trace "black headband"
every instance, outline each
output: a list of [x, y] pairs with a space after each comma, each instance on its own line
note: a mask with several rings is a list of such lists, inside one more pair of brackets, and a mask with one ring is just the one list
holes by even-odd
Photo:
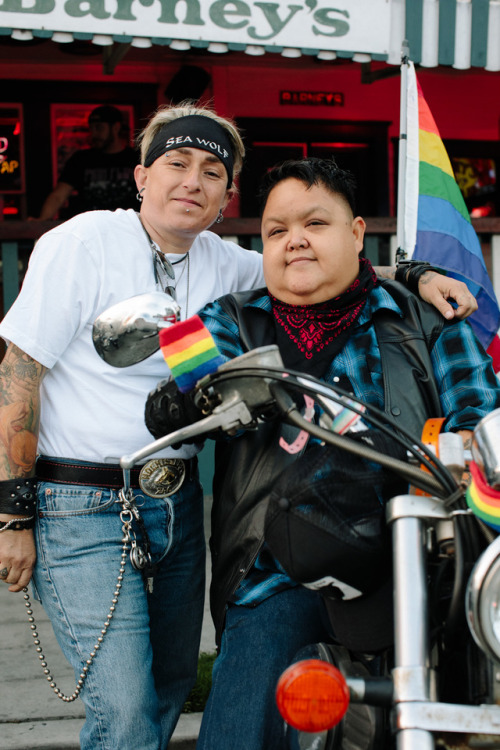
[[163, 125], [154, 137], [145, 158], [144, 166], [148, 167], [158, 158], [170, 150], [184, 147], [204, 150], [217, 156], [224, 166], [228, 175], [228, 181], [227, 188], [231, 187], [233, 179], [233, 155], [231, 142], [225, 129], [217, 122], [209, 117], [201, 115], [190, 115], [178, 118]]

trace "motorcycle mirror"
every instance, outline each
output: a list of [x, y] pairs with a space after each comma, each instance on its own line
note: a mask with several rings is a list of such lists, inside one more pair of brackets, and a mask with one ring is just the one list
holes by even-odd
[[472, 443], [472, 457], [475, 462], [483, 473], [489, 486], [496, 491], [500, 490], [500, 409], [496, 409], [480, 420], [473, 432]]
[[125, 367], [141, 362], [159, 349], [159, 330], [180, 321], [180, 307], [171, 296], [162, 292], [150, 292], [124, 300], [107, 309], [98, 316], [93, 325], [92, 338], [96, 351], [105, 362], [115, 367]]

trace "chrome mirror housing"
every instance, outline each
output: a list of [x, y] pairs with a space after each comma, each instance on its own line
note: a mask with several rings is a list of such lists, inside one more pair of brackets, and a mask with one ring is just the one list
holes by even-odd
[[473, 460], [482, 472], [487, 483], [493, 490], [500, 490], [500, 409], [496, 409], [481, 420], [477, 425], [473, 432], [471, 452]]
[[174, 324], [180, 320], [180, 307], [172, 297], [162, 292], [150, 292], [124, 300], [102, 312], [96, 319], [93, 325], [92, 338], [96, 351], [105, 362], [115, 367], [122, 368], [141, 362], [159, 349], [159, 331]]

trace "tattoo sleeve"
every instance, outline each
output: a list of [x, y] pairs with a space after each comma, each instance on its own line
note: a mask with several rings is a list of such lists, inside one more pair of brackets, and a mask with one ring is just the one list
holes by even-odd
[[422, 285], [426, 285], [430, 283], [435, 275], [436, 275], [435, 272], [431, 271], [426, 271], [425, 273], [420, 276], [418, 282]]
[[396, 266], [374, 266], [374, 270], [377, 276], [384, 279], [394, 280], [395, 276]]
[[47, 369], [11, 343], [0, 366], [0, 480], [33, 475], [37, 449], [40, 412], [40, 383]]

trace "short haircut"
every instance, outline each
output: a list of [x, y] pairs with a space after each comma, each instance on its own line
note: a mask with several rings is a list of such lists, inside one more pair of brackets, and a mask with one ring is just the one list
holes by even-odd
[[89, 125], [92, 123], [106, 123], [110, 124], [119, 123], [123, 124], [123, 118], [122, 113], [118, 108], [111, 105], [101, 105], [92, 110], [88, 118]]
[[208, 117], [214, 120], [225, 129], [232, 146], [234, 163], [233, 172], [234, 177], [240, 172], [245, 152], [245, 148], [242, 139], [236, 126], [230, 119], [221, 117], [208, 107], [195, 105], [188, 100], [174, 106], [165, 106], [158, 109], [138, 137], [141, 153], [141, 164], [144, 164], [147, 155], [151, 144], [157, 132], [166, 124], [180, 118], [192, 115], [199, 115]]
[[275, 166], [263, 177], [259, 191], [261, 214], [264, 210], [270, 193], [274, 187], [283, 181], [292, 178], [298, 180], [309, 188], [315, 185], [323, 185], [330, 193], [339, 195], [345, 199], [352, 211], [353, 215], [356, 215], [356, 181], [352, 173], [339, 167], [333, 157], [328, 159], [312, 157], [298, 160], [288, 160]]

